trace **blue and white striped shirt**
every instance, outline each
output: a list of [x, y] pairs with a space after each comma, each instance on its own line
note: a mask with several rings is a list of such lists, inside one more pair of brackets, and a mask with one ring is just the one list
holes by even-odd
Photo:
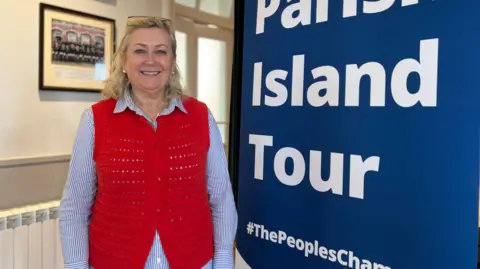
[[[92, 206], [94, 202], [97, 186], [95, 164], [93, 160], [94, 132], [94, 123], [92, 109], [88, 108], [82, 114], [73, 149], [67, 181], [65, 185], [59, 211], [60, 215], [60, 232], [65, 269], [87, 269], [92, 267], [88, 264], [89, 254], [88, 230]], [[233, 251], [238, 219], [226, 161], [226, 157], [220, 133], [211, 111], [209, 111], [210, 143], [207, 164], [207, 183], [214, 227], [214, 244], [215, 250], [213, 259], [202, 269], [227, 269], [234, 268]], [[157, 232], [148, 258], [144, 269], [168, 269], [169, 267], [167, 259], [163, 251], [160, 238]], [[147, 119], [156, 131], [158, 122], [150, 120], [134, 103], [127, 89], [118, 101], [113, 113], [120, 113], [129, 108]], [[170, 104], [159, 116], [165, 116], [171, 113], [175, 109], [179, 109], [184, 113], [188, 113], [179, 99], [174, 99]]]

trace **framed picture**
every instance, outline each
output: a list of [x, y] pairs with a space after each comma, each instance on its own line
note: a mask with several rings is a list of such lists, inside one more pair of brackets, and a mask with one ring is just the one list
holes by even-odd
[[91, 91], [101, 91], [104, 85], [103, 81], [107, 78], [115, 48], [115, 20], [47, 4], [40, 3], [40, 23], [39, 82], [39, 89], [44, 90]]

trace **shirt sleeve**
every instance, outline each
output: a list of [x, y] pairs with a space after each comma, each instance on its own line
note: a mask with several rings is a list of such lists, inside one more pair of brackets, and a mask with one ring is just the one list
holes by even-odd
[[93, 115], [91, 107], [83, 112], [74, 143], [67, 180], [64, 188], [59, 210], [59, 226], [65, 269], [88, 269], [89, 251], [88, 233], [91, 210], [95, 197], [97, 184], [96, 183], [96, 171], [95, 164], [93, 160], [94, 136], [94, 126]]
[[215, 252], [213, 262], [213, 269], [227, 269], [234, 268], [234, 244], [237, 227], [238, 218], [234, 200], [233, 192], [230, 180], [224, 147], [220, 132], [215, 120], [210, 110], [208, 112], [210, 136], [210, 148], [208, 153], [207, 168], [207, 182], [214, 229], [214, 244]]

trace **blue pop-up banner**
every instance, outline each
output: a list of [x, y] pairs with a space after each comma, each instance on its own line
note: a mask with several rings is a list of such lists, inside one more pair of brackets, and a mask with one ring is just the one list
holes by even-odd
[[480, 97], [480, 1], [460, 0], [379, 0], [375, 1], [347, 0], [244, 0], [243, 33], [241, 68], [241, 98], [239, 136], [238, 177], [238, 202], [239, 222], [236, 268], [273, 269], [339, 269], [344, 268], [371, 269], [475, 269], [477, 263]]

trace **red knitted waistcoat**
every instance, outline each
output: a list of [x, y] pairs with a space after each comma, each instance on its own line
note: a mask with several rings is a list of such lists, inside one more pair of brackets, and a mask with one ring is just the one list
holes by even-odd
[[157, 117], [158, 127], [156, 132], [145, 118], [128, 109], [120, 113], [113, 113], [117, 100], [111, 99], [101, 101], [93, 105], [95, 128], [95, 142], [94, 159], [96, 163], [98, 182], [97, 196], [93, 206], [90, 226], [89, 243], [90, 265], [97, 269], [143, 269], [152, 246], [155, 230], [159, 232], [164, 251], [172, 269], [199, 269], [213, 257], [213, 226], [208, 197], [206, 181], [206, 162], [209, 145], [208, 112], [206, 105], [193, 98], [189, 98], [183, 101], [187, 114], [177, 109], [169, 115]]

